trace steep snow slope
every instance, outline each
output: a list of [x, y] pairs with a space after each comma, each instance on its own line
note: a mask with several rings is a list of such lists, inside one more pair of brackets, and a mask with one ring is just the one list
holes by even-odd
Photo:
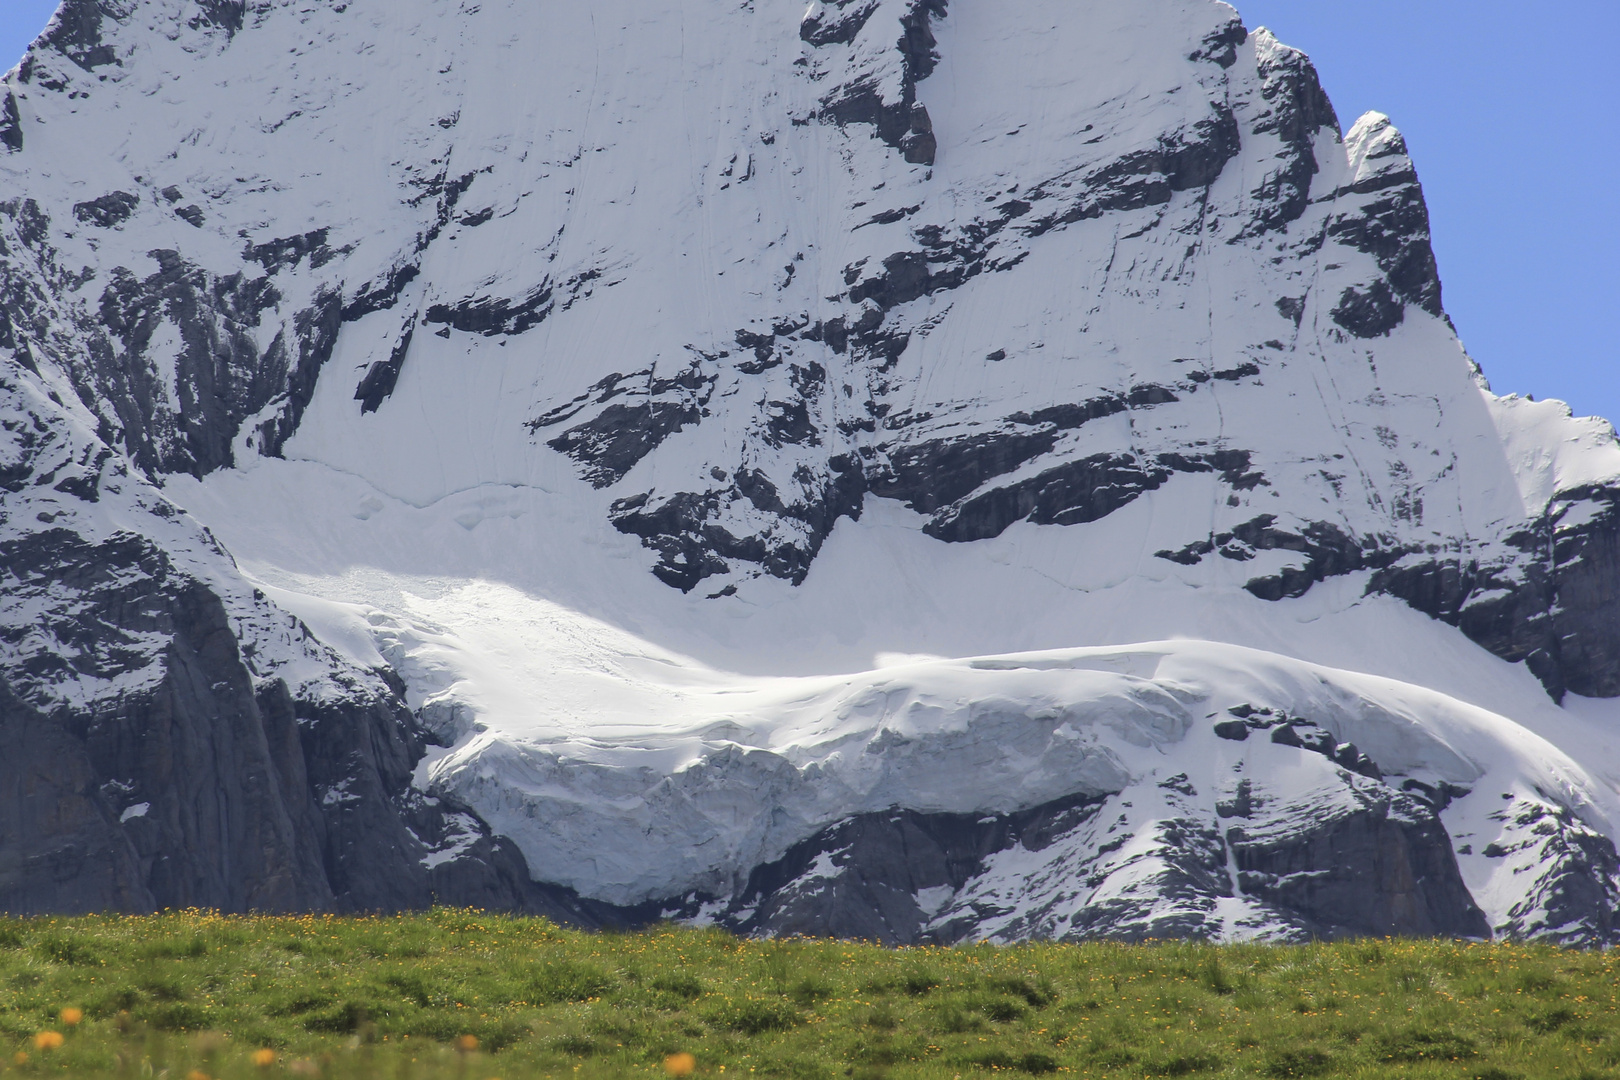
[[[1620, 449], [1608, 424], [1488, 391], [1443, 314], [1420, 185], [1397, 130], [1375, 113], [1342, 132], [1307, 60], [1214, 1], [850, 0], [591, 4], [71, 0], [5, 87], [0, 346], [33, 399], [17, 416], [80, 415], [85, 439], [147, 474], [233, 553], [246, 577], [336, 652], [322, 663], [403, 680], [375, 691], [445, 744], [414, 767], [418, 787], [471, 809], [524, 852], [531, 875], [604, 903], [678, 912], [752, 930], [829, 930], [887, 937], [1435, 932], [1609, 939], [1614, 904], [1617, 767], [1598, 697], [1620, 694]], [[65, 718], [93, 711], [91, 688], [49, 694], [14, 673], [66, 644], [21, 645], [33, 610], [17, 606], [4, 671], [29, 708]], [[18, 479], [4, 505], [6, 536], [27, 534], [36, 494]], [[219, 554], [211, 587], [253, 595]]]

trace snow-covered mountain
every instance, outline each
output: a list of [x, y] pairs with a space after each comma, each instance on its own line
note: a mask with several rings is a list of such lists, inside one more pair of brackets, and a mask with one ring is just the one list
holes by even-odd
[[1489, 390], [1445, 315], [1418, 175], [1391, 120], [1371, 113], [1343, 130], [1307, 59], [1216, 0], [873, 0], [533, 3], [528, 0], [70, 0], [0, 90], [0, 722], [0, 904], [13, 911], [163, 906], [388, 908], [442, 901], [525, 908], [595, 925], [671, 915], [762, 933], [840, 933], [897, 941], [1109, 936], [1292, 937], [1395, 932], [1614, 941], [1620, 856], [1620, 446], [1609, 423]]

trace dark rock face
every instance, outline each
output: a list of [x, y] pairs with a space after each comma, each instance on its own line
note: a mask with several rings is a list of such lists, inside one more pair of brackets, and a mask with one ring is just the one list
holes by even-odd
[[744, 891], [730, 903], [732, 924], [740, 933], [845, 937], [901, 945], [932, 939], [925, 929], [933, 913], [920, 906], [917, 894], [933, 889], [958, 890], [982, 870], [985, 857], [1019, 842], [1039, 846], [1053, 833], [1096, 814], [1099, 801], [1073, 797], [1013, 816], [930, 814], [906, 811], [858, 816], [831, 827], [792, 848], [782, 859], [754, 870]]
[[[8, 826], [0, 834], [0, 910], [22, 913], [205, 907], [227, 911], [400, 910], [451, 902], [538, 912], [593, 926], [616, 916], [563, 890], [533, 884], [522, 857], [461, 805], [414, 790], [411, 777], [431, 738], [400, 698], [404, 688], [390, 675], [353, 668], [239, 580], [228, 556], [105, 445], [74, 426], [31, 372], [8, 359], [0, 369], [0, 425], [6, 458], [0, 477], [0, 587], [7, 599], [0, 624], [0, 791]], [[291, 660], [305, 681], [295, 690], [282, 674]]]
[[[262, 243], [246, 245], [242, 255], [244, 259], [261, 265], [270, 276], [289, 269], [295, 270], [307, 259], [312, 268], [318, 269], [343, 252], [335, 251], [329, 246], [329, 229], [318, 229], [299, 236], [273, 239]], [[184, 196], [177, 186], [162, 191], [163, 196], [171, 203], [180, 201]]]
[[64, 913], [111, 910], [151, 911], [157, 906], [142, 882], [139, 858], [120, 823], [118, 813], [101, 794], [100, 781], [82, 743], [16, 698], [6, 683], [0, 679], [0, 812], [7, 823], [6, 842], [0, 849], [0, 903], [9, 912], [19, 914]]
[[519, 334], [543, 322], [553, 310], [554, 290], [547, 284], [528, 296], [516, 299], [484, 297], [463, 301], [455, 305], [434, 305], [425, 312], [424, 322], [444, 325], [456, 330], [488, 336]]
[[925, 526], [925, 531], [939, 539], [965, 542], [997, 536], [1016, 521], [1027, 520], [1037, 524], [1076, 524], [1098, 520], [1129, 503], [1144, 492], [1160, 487], [1173, 470], [1123, 454], [1101, 454], [1060, 464], [1028, 480], [995, 489], [971, 499]]
[[1031, 236], [1108, 213], [1164, 205], [1177, 193], [1210, 185], [1241, 149], [1241, 131], [1231, 109], [1213, 105], [1209, 115], [1184, 130], [1161, 136], [1157, 147], [1130, 154], [1085, 176], [1079, 184], [1074, 176], [1060, 176], [1032, 188], [1026, 199], [1039, 206], [1053, 199], [1059, 209], [1035, 216], [1028, 228]]
[[1383, 281], [1375, 281], [1364, 291], [1351, 287], [1344, 290], [1331, 316], [1335, 322], [1359, 338], [1374, 338], [1386, 335], [1404, 320], [1404, 306]]
[[246, 0], [196, 0], [200, 12], [192, 18], [190, 25], [195, 29], [205, 25], [224, 31], [227, 37], [233, 36], [243, 28], [246, 14]]
[[585, 395], [529, 423], [534, 432], [568, 421], [590, 405], [606, 405], [588, 421], [569, 428], [546, 444], [567, 455], [585, 467], [584, 474], [594, 487], [603, 488], [618, 482], [643, 458], [682, 427], [699, 422], [712, 394], [715, 380], [695, 366], [671, 378], [659, 378], [650, 370], [628, 375], [611, 375], [595, 384]]
[[1312, 822], [1304, 830], [1252, 830], [1242, 822], [1231, 824], [1226, 833], [1243, 893], [1298, 914], [1317, 938], [1353, 936], [1442, 936], [1490, 938], [1491, 929], [1463, 884], [1446, 831], [1430, 808], [1419, 800], [1382, 788], [1354, 785], [1359, 807], [1344, 813], [1321, 813], [1314, 806], [1301, 814]]
[[1228, 711], [1237, 719], [1218, 722], [1213, 726], [1217, 736], [1233, 741], [1244, 742], [1256, 731], [1270, 731], [1269, 741], [1275, 744], [1305, 749], [1324, 757], [1350, 772], [1374, 780], [1383, 781], [1383, 773], [1374, 762], [1351, 743], [1340, 743], [1329, 732], [1308, 720], [1289, 716], [1269, 708], [1239, 706]]
[[[729, 477], [729, 488], [704, 494], [680, 493], [654, 501], [647, 496], [636, 496], [613, 503], [612, 522], [622, 532], [638, 536], [662, 557], [653, 572], [667, 584], [689, 592], [703, 579], [730, 570], [729, 559], [758, 564], [764, 572], [799, 584], [839, 516], [859, 519], [864, 491], [858, 469], [850, 458], [834, 458], [825, 473], [807, 473], [794, 477], [795, 489], [786, 494], [768, 477], [759, 471], [741, 470]], [[762, 534], [739, 536], [714, 521], [724, 506], [743, 503], [778, 517], [781, 525]]]
[[362, 402], [362, 414], [374, 412], [380, 408], [383, 401], [393, 393], [413, 338], [415, 327], [414, 322], [407, 326], [399, 341], [395, 346], [388, 360], [376, 362], [368, 371], [355, 391], [354, 399]]
[[[1553, 597], [1547, 608], [1564, 685], [1575, 693], [1591, 697], [1620, 697], [1620, 660], [1615, 643], [1620, 641], [1620, 492], [1596, 489], [1572, 494], [1570, 503], [1555, 506], [1547, 517], [1551, 537], [1549, 567]], [[1592, 510], [1589, 520], [1580, 520], [1582, 510]]]
[[1262, 207], [1245, 235], [1278, 230], [1301, 217], [1308, 206], [1312, 181], [1319, 171], [1313, 143], [1323, 129], [1339, 130], [1337, 116], [1308, 57], [1296, 50], [1275, 46], [1263, 52], [1259, 64], [1263, 110], [1253, 123], [1255, 134], [1273, 134], [1284, 143], [1276, 166], [1251, 193]]
[[[52, 25], [42, 39], [44, 46], [63, 55], [84, 70], [93, 72], [96, 68], [119, 63], [115, 50], [104, 39], [104, 21], [118, 21], [128, 16], [114, 0], [65, 0], [58, 9]], [[29, 76], [25, 70], [24, 81]]]
[[1592, 830], [1567, 810], [1528, 800], [1508, 802], [1494, 818], [1512, 825], [1517, 837], [1506, 844], [1491, 843], [1484, 851], [1486, 858], [1514, 860], [1520, 873], [1536, 875], [1535, 887], [1509, 912], [1500, 932], [1517, 938], [1550, 940], [1574, 947], [1620, 941], [1620, 923], [1616, 917], [1620, 896], [1614, 885], [1620, 860], [1612, 840]]
[[1562, 495], [1532, 527], [1507, 538], [1518, 557], [1493, 563], [1472, 559], [1410, 556], [1374, 576], [1368, 590], [1398, 597], [1419, 610], [1458, 627], [1478, 644], [1510, 662], [1524, 662], [1557, 700], [1567, 691], [1596, 698], [1620, 695], [1620, 575], [1620, 496], [1605, 489], [1584, 489]]
[[122, 223], [132, 215], [140, 201], [138, 196], [127, 192], [116, 191], [87, 202], [78, 203], [74, 207], [74, 218], [80, 222], [102, 228], [109, 228]]
[[[1105, 899], [1073, 909], [1073, 896], [1086, 896], [1117, 874], [1132, 878], [1136, 862], [1118, 854], [1129, 835], [1110, 832], [1110, 815], [1136, 795], [1065, 799], [1013, 815], [929, 814], [903, 810], [857, 816], [829, 827], [752, 874], [718, 917], [721, 924], [743, 934], [852, 937], [892, 944], [949, 943], [986, 937], [1136, 940], [1203, 937], [1221, 933], [1212, 902], [1240, 894], [1261, 904], [1272, 933], [1296, 939], [1407, 935], [1489, 938], [1491, 929], [1463, 885], [1446, 831], [1429, 802], [1346, 772], [1343, 787], [1350, 797], [1323, 814], [1318, 807], [1291, 807], [1245, 779], [1215, 813], [1195, 807], [1197, 793], [1179, 776], [1161, 783], [1181, 812], [1159, 824], [1149, 840], [1157, 866], [1150, 896], [1104, 887]], [[1034, 872], [1051, 898], [1011, 896], [983, 883], [995, 878], [995, 856], [1017, 852], [1052, 856], [1053, 862]], [[1270, 719], [1279, 731], [1312, 733], [1308, 722]]]
[[1269, 601], [1302, 596], [1316, 583], [1367, 568], [1387, 566], [1404, 552], [1380, 543], [1379, 538], [1355, 539], [1330, 522], [1310, 522], [1298, 531], [1276, 528], [1277, 516], [1266, 514], [1175, 551], [1158, 551], [1155, 556], [1186, 565], [1195, 565], [1212, 552], [1234, 561], [1250, 561], [1258, 551], [1282, 550], [1301, 553], [1301, 565], [1248, 581], [1244, 587], [1254, 595]]
[[1419, 179], [1408, 155], [1406, 144], [1397, 131], [1381, 129], [1372, 135], [1376, 143], [1366, 159], [1371, 163], [1387, 163], [1391, 167], [1373, 170], [1369, 176], [1352, 184], [1345, 194], [1375, 197], [1363, 201], [1358, 210], [1339, 214], [1329, 223], [1329, 235], [1357, 250], [1373, 255], [1397, 297], [1434, 315], [1442, 315], [1441, 285], [1430, 239], [1430, 222]]
[[[283, 265], [271, 251], [254, 252], [273, 276], [218, 275], [198, 267], [175, 250], [149, 252], [159, 270], [142, 278], [123, 267], [112, 267], [97, 303], [85, 313], [94, 320], [80, 329], [87, 336], [84, 350], [63, 345], [55, 358], [73, 381], [81, 399], [100, 418], [102, 438], [123, 448], [148, 475], [183, 472], [198, 476], [234, 463], [232, 443], [246, 420], [281, 402], [253, 437], [264, 452], [274, 455], [296, 428], [341, 327], [344, 306], [337, 294], [323, 293], [261, 348], [258, 332], [279, 313], [285, 298], [273, 275]], [[60, 343], [59, 310], [40, 286], [78, 287], [70, 277], [46, 282], [13, 277], [10, 265], [0, 269], [0, 308], [19, 337], [56, 355]], [[50, 221], [31, 202], [0, 204], [0, 218], [41, 267], [54, 267], [54, 256], [46, 242]], [[94, 227], [113, 227], [138, 210], [137, 196], [116, 192], [76, 207], [78, 219]], [[155, 343], [169, 326], [181, 341], [176, 356], [157, 355]], [[322, 256], [318, 249], [293, 255], [317, 260]]]
[[[95, 547], [62, 530], [6, 543], [0, 554], [13, 578], [7, 593], [22, 602], [42, 590], [71, 590], [79, 600], [70, 616], [45, 628], [58, 647], [45, 651], [8, 641], [26, 660], [2, 674], [0, 731], [10, 744], [0, 782], [16, 801], [0, 863], [12, 867], [0, 908], [19, 912], [200, 906], [230, 910], [389, 910], [425, 907], [436, 901], [435, 877], [452, 892], [525, 908], [531, 891], [522, 861], [470, 817], [452, 847], [456, 858], [432, 859], [436, 823], [457, 810], [423, 803], [410, 789], [411, 771], [424, 749], [424, 735], [404, 707], [386, 697], [322, 704], [296, 702], [280, 680], [256, 691], [223, 605], [207, 587], [181, 573], [147, 541], [123, 537]], [[27, 702], [28, 688], [68, 675], [135, 684], [103, 706], [44, 714]], [[156, 658], [140, 651], [155, 636], [169, 642]], [[489, 882], [477, 889], [460, 884], [464, 870]], [[407, 805], [426, 838], [413, 834], [401, 809]]]
[[854, 40], [879, 5], [879, 0], [835, 0], [832, 4], [813, 4], [801, 22], [800, 35], [803, 41], [817, 48], [834, 44], [849, 44]]
[[[905, 162], [932, 166], [938, 146], [927, 110], [917, 99], [917, 82], [930, 76], [938, 61], [931, 21], [947, 14], [946, 0], [911, 0], [900, 20], [899, 33], [895, 46], [903, 57], [904, 73], [899, 98], [889, 99], [870, 75], [837, 86], [821, 98], [820, 120], [842, 126], [865, 123], [874, 127], [878, 138], [901, 152]], [[846, 0], [829, 5], [814, 3], [801, 24], [801, 38], [816, 48], [852, 43], [867, 26], [878, 5], [874, 0]], [[873, 32], [882, 32], [884, 28], [873, 25]]]
[[15, 94], [8, 89], [0, 97], [0, 147], [4, 147], [8, 153], [20, 152], [23, 148], [24, 140], [21, 124], [21, 119]]
[[[64, 529], [5, 544], [4, 561], [15, 580], [7, 593], [22, 599], [50, 587], [70, 589], [81, 599], [75, 615], [45, 629], [65, 649], [24, 652], [25, 642], [8, 642], [27, 658], [5, 674], [10, 709], [2, 725], [10, 731], [41, 727], [25, 741], [70, 749], [80, 783], [17, 817], [17, 837], [52, 835], [43, 814], [109, 821], [96, 865], [85, 866], [87, 881], [114, 880], [120, 896], [136, 907], [206, 905], [237, 909], [329, 908], [332, 897], [311, 886], [323, 874], [308, 821], [293, 821], [283, 801], [282, 778], [272, 755], [272, 741], [285, 748], [287, 733], [262, 716], [220, 601], [198, 583], [179, 579], [160, 551], [136, 538], [91, 547]], [[129, 676], [132, 664], [140, 664], [157, 683], [118, 698], [113, 706], [49, 717], [21, 702], [16, 691], [66, 674], [111, 680]], [[78, 897], [70, 880], [35, 910], [90, 910], [107, 899], [103, 889]], [[50, 759], [7, 757], [12, 785], [54, 774]], [[161, 674], [151, 671], [138, 645], [146, 635], [166, 635], [170, 643], [160, 659]], [[13, 893], [3, 901], [13, 911], [28, 903]]]

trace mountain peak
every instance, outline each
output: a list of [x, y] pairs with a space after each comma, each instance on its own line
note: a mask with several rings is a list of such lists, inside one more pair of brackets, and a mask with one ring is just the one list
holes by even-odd
[[[30, 867], [73, 842], [102, 853], [79, 884], [0, 891], [13, 907], [249, 903], [145, 868], [184, 857], [201, 865], [244, 838], [189, 810], [173, 769], [208, 757], [234, 763], [207, 782], [257, 793], [225, 816], [269, 821], [274, 904], [363, 908], [461, 897], [609, 923], [666, 910], [755, 932], [883, 923], [885, 938], [1481, 932], [1607, 942], [1616, 857], [1608, 773], [1566, 736], [1565, 695], [1619, 695], [1620, 458], [1593, 425], [1484, 390], [1445, 316], [1422, 189], [1400, 133], [1378, 113], [1342, 130], [1311, 61], [1214, 0], [1042, 0], [997, 7], [927, 0], [559, 5], [358, 1], [337, 5], [69, 0], [0, 97], [0, 355], [6, 364], [0, 534], [8, 569], [0, 668], [20, 728], [73, 755], [80, 827], [13, 856]], [[1367, 863], [1401, 850], [1376, 882], [1311, 860], [1342, 850]], [[1428, 882], [1419, 915], [1395, 915], [1401, 874]], [[845, 890], [831, 868], [884, 875], [883, 894]], [[157, 760], [126, 755], [145, 739], [172, 739]], [[1308, 869], [1336, 883], [1308, 896], [1294, 885]]]

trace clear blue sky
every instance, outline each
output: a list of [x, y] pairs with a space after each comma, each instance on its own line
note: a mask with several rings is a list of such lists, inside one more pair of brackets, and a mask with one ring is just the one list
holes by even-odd
[[[1496, 389], [1565, 399], [1579, 412], [1620, 419], [1620, 353], [1613, 324], [1620, 320], [1620, 144], [1612, 120], [1620, 105], [1620, 2], [1611, 0], [1346, 0], [1237, 0], [1248, 26], [1264, 26], [1313, 57], [1345, 126], [1368, 108], [1387, 112], [1406, 134], [1426, 189], [1448, 311]], [[49, 18], [55, 0], [0, 0], [0, 57], [17, 58]]]

